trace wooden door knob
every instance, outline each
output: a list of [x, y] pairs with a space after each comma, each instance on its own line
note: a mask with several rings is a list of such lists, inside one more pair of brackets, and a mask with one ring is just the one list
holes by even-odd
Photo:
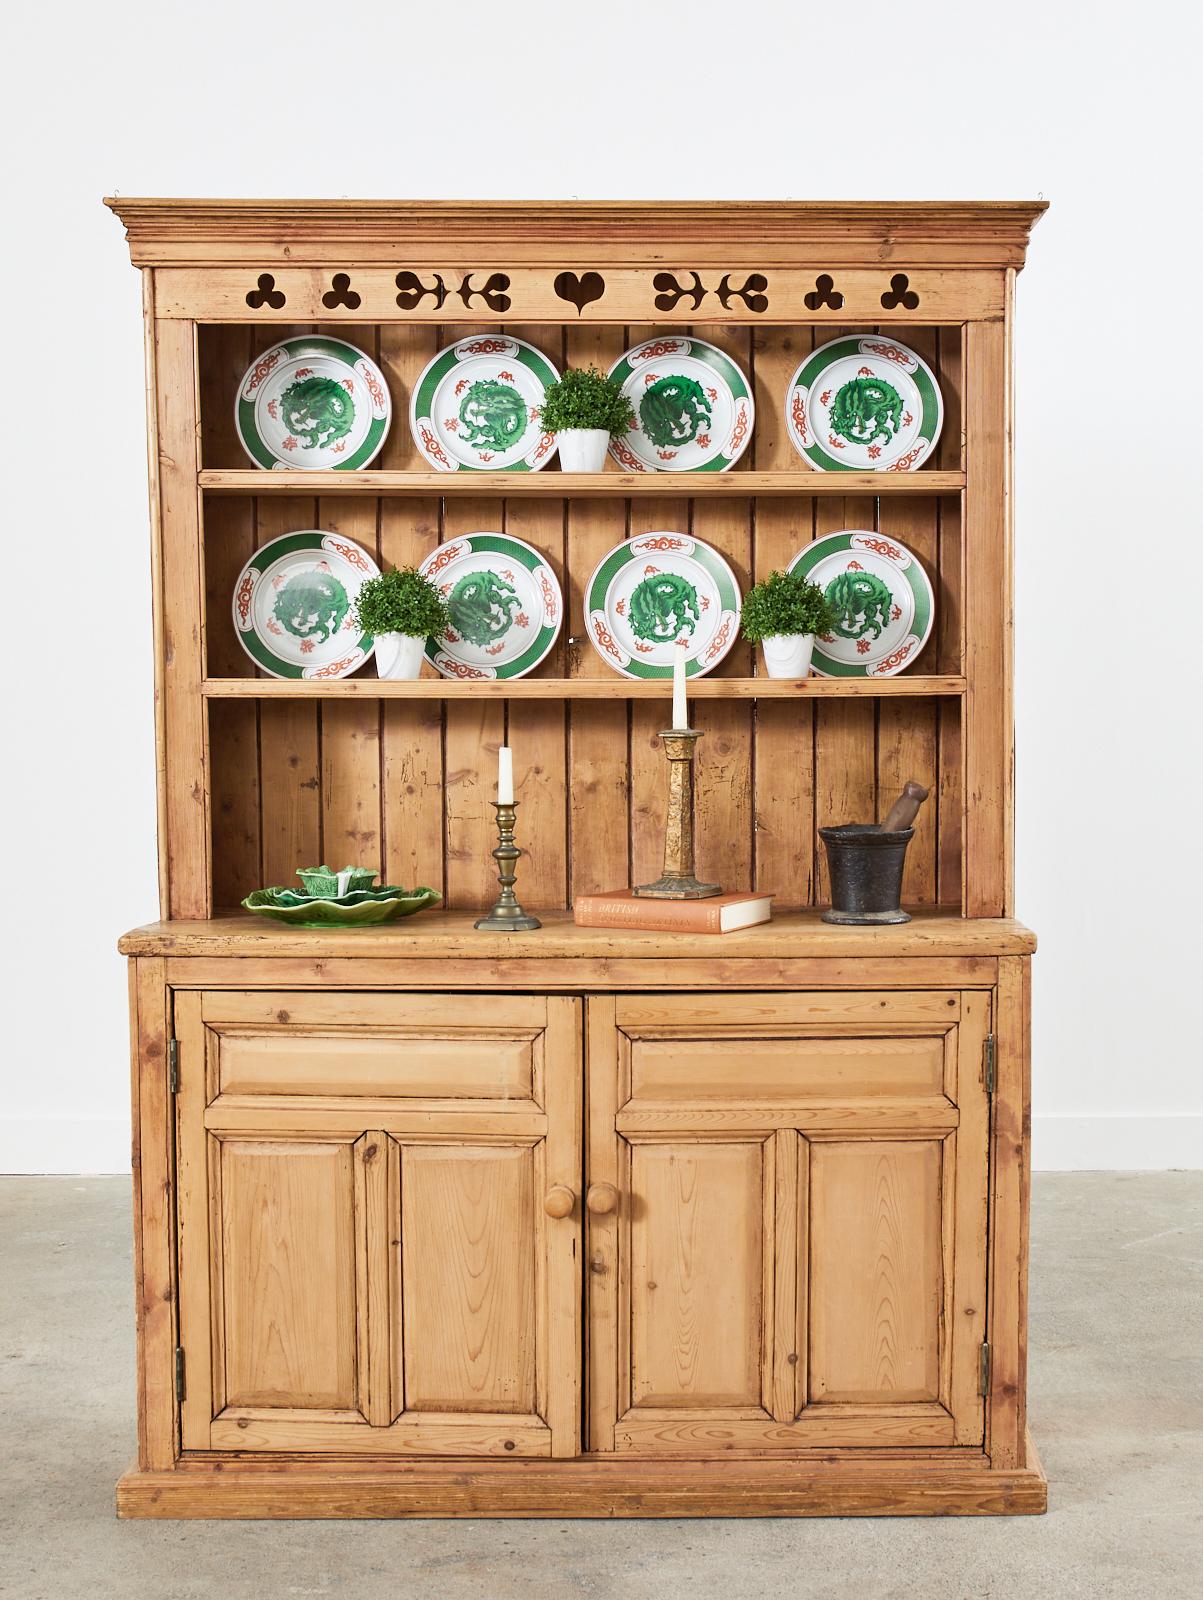
[[597, 1215], [604, 1215], [614, 1212], [618, 1206], [619, 1198], [618, 1190], [610, 1183], [599, 1183], [591, 1186], [587, 1193], [586, 1204], [590, 1213]]
[[570, 1215], [575, 1206], [575, 1195], [569, 1187], [562, 1185], [555, 1185], [549, 1189], [545, 1197], [544, 1208], [547, 1215], [553, 1218], [563, 1218]]

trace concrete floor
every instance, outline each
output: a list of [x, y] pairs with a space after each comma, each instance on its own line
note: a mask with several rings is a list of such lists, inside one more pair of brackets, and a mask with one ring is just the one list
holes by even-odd
[[1203, 1172], [1152, 1175], [1068, 1174], [1037, 1177], [1034, 1204], [1031, 1418], [1049, 1477], [1051, 1510], [1045, 1518], [612, 1522], [117, 1523], [112, 1510], [113, 1483], [133, 1456], [133, 1345], [128, 1181], [114, 1178], [6, 1178], [0, 1184], [0, 1590], [6, 1600], [192, 1600], [284, 1600], [305, 1596], [355, 1596], [355, 1600], [558, 1600], [578, 1596], [639, 1600], [757, 1600], [767, 1596], [945, 1600], [1104, 1600], [1203, 1594]]

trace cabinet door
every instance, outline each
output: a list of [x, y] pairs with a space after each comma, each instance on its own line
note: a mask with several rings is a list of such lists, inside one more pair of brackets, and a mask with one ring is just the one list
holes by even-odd
[[181, 1067], [177, 1130], [181, 1341], [186, 1379], [181, 1418], [183, 1448], [371, 1453], [573, 1455], [579, 1447], [580, 1002], [562, 998], [496, 997], [467, 1008], [459, 996], [188, 993], [175, 996]]
[[863, 1446], [981, 1444], [984, 1419], [977, 1374], [984, 1335], [988, 1102], [980, 1071], [990, 1003], [986, 993], [918, 993], [618, 997], [589, 1001], [588, 1295], [590, 1447], [596, 1450], [693, 1453]]

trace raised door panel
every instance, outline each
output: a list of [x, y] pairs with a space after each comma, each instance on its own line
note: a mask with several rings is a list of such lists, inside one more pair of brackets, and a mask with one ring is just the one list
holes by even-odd
[[945, 1289], [941, 1205], [942, 1148], [938, 1140], [871, 1141], [815, 1143], [810, 1152], [808, 1399], [810, 1404], [938, 1402], [941, 1395], [940, 1351]]
[[401, 1160], [400, 1253], [401, 1292], [397, 1323], [406, 1412], [451, 1412], [536, 1413], [536, 1260], [540, 1233], [535, 1210], [536, 1159], [542, 1163], [542, 1151], [527, 1147], [429, 1145], [404, 1147]]
[[766, 1149], [764, 1141], [680, 1141], [634, 1142], [629, 1149], [629, 1254], [630, 1408], [660, 1407], [760, 1409], [765, 1335], [765, 1278], [771, 1279], [771, 1216], [766, 1220]]
[[214, 1142], [214, 1280], [220, 1296], [219, 1353], [225, 1406], [358, 1411], [354, 1176], [351, 1144], [285, 1139], [233, 1139]]

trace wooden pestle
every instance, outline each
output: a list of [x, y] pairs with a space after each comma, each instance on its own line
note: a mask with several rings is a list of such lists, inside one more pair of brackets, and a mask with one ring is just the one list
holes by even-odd
[[929, 790], [913, 780], [907, 780], [902, 793], [892, 806], [881, 826], [881, 831], [887, 832], [901, 831], [911, 827], [920, 807], [928, 796]]

